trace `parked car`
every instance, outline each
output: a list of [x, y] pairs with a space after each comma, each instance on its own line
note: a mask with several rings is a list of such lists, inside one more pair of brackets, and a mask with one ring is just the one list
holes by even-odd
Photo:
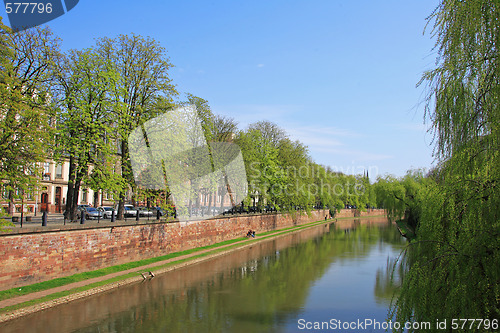
[[113, 211], [114, 213], [115, 218], [117, 214], [117, 210], [114, 210], [113, 207], [105, 206], [102, 206], [97, 208], [97, 210], [101, 212], [104, 219], [105, 218], [111, 218]]
[[77, 211], [77, 218], [80, 219], [82, 215], [83, 214], [87, 220], [90, 219], [96, 219], [101, 218], [103, 217], [102, 212], [98, 211], [96, 208], [92, 207], [79, 207]]
[[256, 213], [258, 210], [258, 208], [253, 206], [249, 206], [248, 208], [248, 212], [251, 213]]
[[137, 210], [139, 214], [139, 216], [144, 217], [150, 216], [150, 217], [154, 215], [153, 211], [149, 209], [146, 207], [138, 207]]
[[124, 216], [129, 217], [136, 217], [136, 216], [138, 212], [136, 208], [132, 205], [127, 204], [125, 205], [124, 206]]
[[154, 215], [156, 216], [157, 213], [155, 212], [160, 211], [160, 216], [164, 216], [167, 215], [167, 212], [160, 207], [155, 207], [153, 208], [154, 210]]
[[169, 212], [158, 206], [159, 207], [153, 207], [153, 213], [156, 218], [156, 216], [158, 210], [160, 212], [160, 216], [169, 216]]
[[237, 214], [248, 213], [248, 212], [244, 207], [240, 206], [235, 206], [231, 208], [226, 208], [222, 214], [224, 215], [229, 214], [234, 215], [232, 214]]
[[277, 212], [277, 211], [276, 207], [270, 205], [266, 205], [264, 208], [264, 212]]
[[[126, 217], [136, 217], [137, 213], [137, 208], [130, 204], [125, 204], [124, 207], [123, 216]], [[116, 204], [115, 209], [118, 213], [118, 205], [117, 206]]]

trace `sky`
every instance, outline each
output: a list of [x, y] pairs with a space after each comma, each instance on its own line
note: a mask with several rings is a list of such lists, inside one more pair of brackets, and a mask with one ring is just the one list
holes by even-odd
[[[276, 123], [294, 140], [298, 140], [308, 146], [310, 155], [315, 162], [348, 174], [361, 174], [367, 169], [371, 179], [388, 174], [403, 176], [408, 169], [429, 168], [433, 165], [432, 133], [428, 131], [428, 121], [424, 123], [425, 86], [416, 87], [423, 72], [434, 68], [436, 56], [430, 27], [426, 28], [426, 19], [439, 3], [435, 0], [377, 1], [361, 0], [259, 1], [172, 1], [156, 0], [134, 1], [125, 0], [111, 1], [80, 0], [75, 8], [47, 24], [62, 41], [62, 50], [91, 48], [98, 37], [114, 37], [120, 34], [134, 34], [153, 37], [165, 48], [173, 67], [169, 74], [181, 95], [179, 99], [185, 99], [185, 93], [191, 93], [208, 101], [214, 113], [234, 118], [242, 130], [254, 122], [266, 120]], [[0, 8], [0, 16], [8, 23], [4, 8]]]

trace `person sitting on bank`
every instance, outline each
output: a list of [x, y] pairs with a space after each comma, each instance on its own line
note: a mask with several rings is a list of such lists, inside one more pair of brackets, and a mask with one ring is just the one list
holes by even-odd
[[252, 231], [250, 228], [249, 231], [247, 233], [246, 237], [255, 237], [255, 231]]

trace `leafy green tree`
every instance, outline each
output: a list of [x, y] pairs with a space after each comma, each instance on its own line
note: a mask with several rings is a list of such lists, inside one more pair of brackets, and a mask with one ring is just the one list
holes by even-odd
[[298, 141], [291, 141], [285, 132], [276, 125], [267, 121], [262, 121], [250, 125], [247, 130], [238, 133], [236, 141], [241, 148], [243, 153], [249, 185], [249, 197], [246, 204], [274, 205], [283, 211], [294, 211], [298, 208], [309, 211], [314, 207], [328, 208], [333, 210], [342, 208], [347, 204], [356, 205], [362, 209], [371, 201], [375, 201], [374, 194], [369, 192], [371, 185], [366, 177], [347, 175], [333, 172], [328, 168], [314, 163], [309, 156], [307, 147]]
[[284, 178], [286, 176], [283, 172], [278, 163], [278, 146], [279, 140], [271, 140], [271, 134], [262, 132], [264, 128], [259, 129], [255, 126], [251, 125], [246, 132], [240, 132], [236, 142], [242, 149], [247, 175], [247, 179], [249, 182], [249, 193], [260, 206], [268, 204], [273, 205], [277, 203], [276, 200], [283, 194]]
[[[211, 121], [211, 130], [207, 137], [210, 147], [217, 145], [217, 155], [231, 155], [232, 153], [228, 151], [231, 146], [226, 146], [218, 145], [218, 143], [231, 143], [238, 130], [236, 121], [232, 118], [218, 115], [214, 115]], [[213, 203], [215, 207], [217, 190], [221, 191], [222, 198], [229, 185], [226, 174], [222, 173], [221, 178], [219, 179], [213, 179], [212, 184], [216, 186], [208, 188], [210, 193], [208, 206], [210, 211]], [[213, 161], [214, 158], [220, 158], [211, 153], [211, 155], [214, 171], [213, 177], [219, 177], [216, 166], [220, 165], [219, 161]], [[221, 209], [223, 205], [223, 200], [221, 200]]]
[[311, 168], [310, 166], [311, 160], [308, 154], [308, 148], [297, 140], [293, 141], [288, 138], [284, 138], [279, 141], [277, 159], [280, 166], [280, 170], [283, 174], [283, 192], [285, 195], [281, 197], [281, 205], [285, 208], [294, 210], [298, 207], [309, 208], [310, 194], [309, 189], [304, 186], [311, 177]]
[[[456, 318], [480, 318], [499, 321], [500, 317], [500, 250], [499, 242], [500, 230], [499, 216], [500, 194], [498, 187], [500, 176], [499, 150], [500, 144], [500, 58], [497, 53], [500, 46], [500, 3], [496, 1], [471, 1], [443, 0], [431, 17], [438, 55], [437, 67], [425, 73], [421, 81], [428, 84], [429, 91], [426, 112], [435, 133], [436, 150], [439, 166], [431, 175], [437, 181], [423, 189], [420, 221], [417, 231], [417, 241], [410, 246], [409, 259], [409, 271], [404, 278], [401, 294], [393, 308], [392, 316], [399, 321], [445, 319], [450, 323]], [[499, 328], [482, 326], [459, 328], [453, 331], [495, 331]]]
[[109, 59], [104, 58], [92, 49], [82, 51], [72, 51], [66, 56], [61, 57], [57, 67], [57, 72], [61, 91], [60, 110], [58, 121], [58, 134], [57, 139], [60, 158], [69, 158], [69, 176], [67, 200], [65, 217], [71, 220], [75, 220], [78, 201], [78, 195], [82, 185], [89, 187], [97, 191], [101, 189], [111, 190], [121, 184], [114, 172], [116, 149], [116, 111], [119, 107], [116, 102], [118, 75]]
[[422, 191], [433, 183], [432, 179], [425, 176], [423, 170], [409, 170], [405, 176], [399, 179], [391, 176], [379, 177], [374, 186], [378, 206], [382, 207], [386, 210], [389, 217], [395, 219], [404, 219], [410, 227], [415, 231], [418, 227], [423, 206], [423, 202]]
[[119, 74], [120, 80], [117, 84], [118, 95], [116, 103], [123, 106], [116, 110], [118, 121], [116, 125], [116, 130], [119, 134], [119, 153], [121, 157], [120, 166], [121, 176], [124, 180], [119, 196], [118, 219], [122, 219], [126, 194], [130, 187], [135, 188], [129, 153], [128, 138], [133, 130], [148, 120], [162, 113], [168, 108], [167, 103], [174, 107], [173, 98], [177, 93], [169, 77], [169, 70], [172, 66], [163, 47], [156, 41], [149, 37], [144, 37], [132, 34], [131, 36], [121, 35], [115, 38], [100, 38], [97, 43], [97, 50], [103, 57], [110, 60]]
[[10, 204], [9, 212], [13, 213], [14, 209], [13, 202], [14, 198], [22, 198], [24, 193], [33, 190], [40, 181], [40, 163], [52, 155], [53, 109], [51, 105], [51, 85], [53, 81], [51, 66], [58, 52], [59, 46], [59, 41], [48, 28], [35, 28], [21, 32], [14, 33], [0, 22], [0, 164], [0, 177], [3, 181], [3, 187], [9, 191]]

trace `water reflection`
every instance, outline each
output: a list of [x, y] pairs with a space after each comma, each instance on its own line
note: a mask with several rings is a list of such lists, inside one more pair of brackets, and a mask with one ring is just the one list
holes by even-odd
[[327, 224], [269, 241], [256, 244], [251, 248], [237, 251], [226, 256], [174, 271], [146, 282], [132, 285], [52, 309], [0, 326], [1, 332], [234, 332], [264, 332], [297, 331], [298, 318], [329, 320], [333, 314], [348, 318], [346, 310], [359, 316], [373, 314], [373, 309], [380, 309], [381, 321], [386, 319], [388, 303], [392, 295], [388, 282], [391, 275], [384, 272], [388, 258], [396, 257], [404, 243], [395, 227], [390, 227], [385, 219], [363, 219]]

